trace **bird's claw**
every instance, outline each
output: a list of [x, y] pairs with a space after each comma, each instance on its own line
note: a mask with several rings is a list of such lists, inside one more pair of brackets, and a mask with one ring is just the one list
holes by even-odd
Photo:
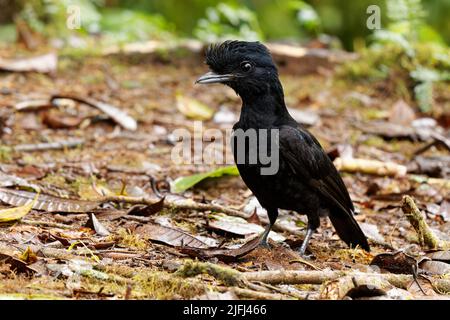
[[271, 247], [268, 242], [267, 239], [261, 239], [261, 240], [258, 245], [258, 247], [261, 247], [267, 249], [271, 249]]

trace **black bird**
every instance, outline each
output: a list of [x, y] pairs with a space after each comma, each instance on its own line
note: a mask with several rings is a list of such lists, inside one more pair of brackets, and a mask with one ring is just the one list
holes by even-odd
[[[307, 232], [299, 253], [304, 254], [312, 234], [320, 225], [320, 216], [328, 215], [340, 238], [348, 245], [354, 247], [358, 245], [369, 252], [370, 249], [366, 238], [353, 216], [354, 207], [344, 183], [335, 167], [315, 137], [291, 117], [285, 105], [283, 89], [278, 77], [278, 72], [268, 49], [260, 42], [226, 41], [220, 44], [210, 45], [206, 51], [206, 61], [211, 71], [199, 78], [196, 82], [201, 84], [222, 83], [232, 88], [242, 99], [242, 107], [239, 121], [233, 127], [234, 155], [237, 167], [244, 182], [254, 194], [262, 206], [267, 210], [270, 222], [261, 238], [261, 245], [268, 246], [267, 237], [278, 216], [278, 209], [293, 210], [308, 216]], [[278, 171], [272, 175], [262, 174], [261, 170], [267, 163], [260, 160], [261, 147], [259, 142], [262, 138], [260, 129], [265, 129], [269, 136], [278, 131]], [[244, 141], [246, 161], [239, 163], [238, 156], [239, 142], [236, 138], [236, 132], [240, 129], [245, 132], [250, 129], [257, 129], [258, 143], [254, 146], [249, 145], [249, 140]], [[257, 153], [258, 163], [252, 163], [248, 160]], [[267, 143], [269, 153], [277, 151]]]

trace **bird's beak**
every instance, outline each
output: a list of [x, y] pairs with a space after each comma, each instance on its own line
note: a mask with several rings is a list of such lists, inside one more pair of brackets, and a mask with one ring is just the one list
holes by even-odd
[[201, 84], [219, 83], [223, 83], [232, 80], [234, 76], [231, 74], [217, 74], [213, 72], [208, 72], [196, 80], [196, 83]]

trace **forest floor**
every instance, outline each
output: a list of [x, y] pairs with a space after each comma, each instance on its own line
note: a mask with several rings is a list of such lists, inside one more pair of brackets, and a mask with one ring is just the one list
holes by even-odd
[[[203, 164], [175, 164], [171, 157], [174, 146], [174, 130], [184, 128], [192, 132], [195, 119], [203, 119], [203, 129], [219, 129], [223, 134], [239, 116], [240, 100], [231, 89], [221, 86], [194, 86], [196, 78], [207, 71], [200, 54], [157, 53], [144, 55], [59, 56], [57, 71], [50, 73], [4, 71], [0, 73], [0, 222], [0, 298], [39, 299], [337, 299], [345, 298], [422, 299], [450, 298], [450, 192], [448, 142], [450, 99], [448, 84], [436, 88], [433, 114], [420, 114], [409, 97], [386, 81], [352, 83], [335, 71], [319, 67], [317, 72], [299, 75], [292, 64], [302, 63], [301, 59], [282, 64], [280, 72], [287, 103], [296, 118], [303, 120], [339, 168], [359, 214], [355, 217], [369, 238], [372, 250], [350, 249], [337, 236], [326, 217], [310, 242], [308, 258], [302, 259], [296, 252], [303, 238], [306, 216], [282, 211], [271, 238], [271, 249], [255, 247], [253, 239], [263, 229], [266, 216], [240, 178], [234, 175], [206, 179], [184, 192], [170, 193], [168, 188], [178, 178], [217, 169], [218, 164], [205, 164], [211, 154], [204, 154]], [[408, 196], [412, 197], [438, 243], [421, 239], [405, 214]], [[124, 110], [131, 119], [102, 112], [100, 101]], [[1, 49], [0, 57], [15, 57], [14, 49]], [[133, 119], [137, 121], [137, 129], [133, 130]], [[368, 163], [357, 159], [376, 160]], [[211, 143], [203, 140], [204, 148]]]

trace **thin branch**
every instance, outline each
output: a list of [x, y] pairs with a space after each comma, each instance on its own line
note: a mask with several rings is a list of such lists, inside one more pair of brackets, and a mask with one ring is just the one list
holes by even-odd
[[429, 227], [425, 220], [423, 215], [417, 207], [413, 199], [409, 196], [403, 196], [402, 210], [405, 215], [415, 230], [417, 234], [419, 242], [421, 246], [425, 246], [432, 249], [441, 249], [445, 250], [450, 248], [450, 242], [439, 239], [433, 232]]

